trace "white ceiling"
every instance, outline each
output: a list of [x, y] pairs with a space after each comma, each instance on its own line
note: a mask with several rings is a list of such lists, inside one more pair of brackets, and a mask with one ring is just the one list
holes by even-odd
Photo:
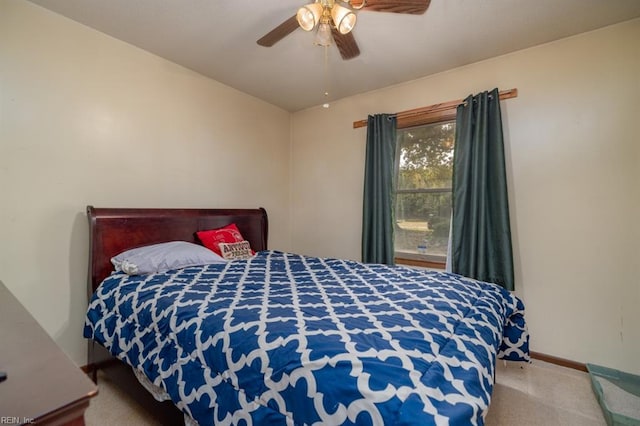
[[[210, 77], [232, 87], [290, 111], [295, 111], [324, 103], [324, 49], [313, 44], [314, 35], [298, 29], [269, 49], [258, 45], [255, 41], [289, 17], [310, 0], [63, 0], [29, 0], [46, 8]], [[354, 34], [361, 51], [357, 58], [343, 62], [335, 46], [328, 48], [329, 98], [333, 100], [414, 79], [503, 54], [634, 18], [640, 17], [640, 0], [433, 0], [425, 15], [406, 15], [365, 11], [359, 12]]]

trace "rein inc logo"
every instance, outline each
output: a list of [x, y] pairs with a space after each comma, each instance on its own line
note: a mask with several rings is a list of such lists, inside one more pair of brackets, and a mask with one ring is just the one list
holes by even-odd
[[32, 424], [36, 423], [35, 422], [33, 418], [26, 417], [8, 416], [7, 416], [0, 416], [0, 424], [13, 425]]

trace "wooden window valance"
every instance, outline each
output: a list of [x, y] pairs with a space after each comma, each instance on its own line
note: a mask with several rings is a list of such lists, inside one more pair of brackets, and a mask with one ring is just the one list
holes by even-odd
[[[438, 104], [400, 112], [395, 114], [397, 118], [397, 128], [404, 128], [436, 122], [443, 121], [455, 118], [457, 106], [464, 103], [465, 99], [461, 99]], [[500, 100], [503, 100], [517, 97], [518, 92], [515, 88], [499, 92]], [[367, 127], [367, 119], [353, 122], [353, 128]]]

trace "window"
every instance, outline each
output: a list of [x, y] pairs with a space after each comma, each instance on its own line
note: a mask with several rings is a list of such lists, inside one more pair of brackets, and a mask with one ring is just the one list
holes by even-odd
[[450, 227], [452, 194], [453, 151], [455, 136], [455, 120], [451, 119], [414, 127], [397, 129], [395, 229], [395, 262], [426, 266], [445, 267]]

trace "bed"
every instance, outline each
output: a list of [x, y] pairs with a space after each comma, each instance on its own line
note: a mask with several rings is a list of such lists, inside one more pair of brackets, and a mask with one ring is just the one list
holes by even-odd
[[[528, 341], [522, 301], [500, 287], [451, 274], [397, 266], [369, 265], [347, 260], [304, 256], [267, 249], [268, 221], [265, 209], [110, 209], [87, 207], [90, 226], [89, 303], [84, 335], [89, 339], [89, 366], [128, 365], [136, 374], [164, 392], [188, 419], [200, 424], [290, 425], [295, 424], [483, 424], [489, 405], [497, 358], [528, 362]], [[194, 232], [225, 226], [234, 223], [256, 253], [252, 258], [192, 266], [146, 275], [114, 273], [110, 258], [130, 248], [171, 241], [198, 242]]]

